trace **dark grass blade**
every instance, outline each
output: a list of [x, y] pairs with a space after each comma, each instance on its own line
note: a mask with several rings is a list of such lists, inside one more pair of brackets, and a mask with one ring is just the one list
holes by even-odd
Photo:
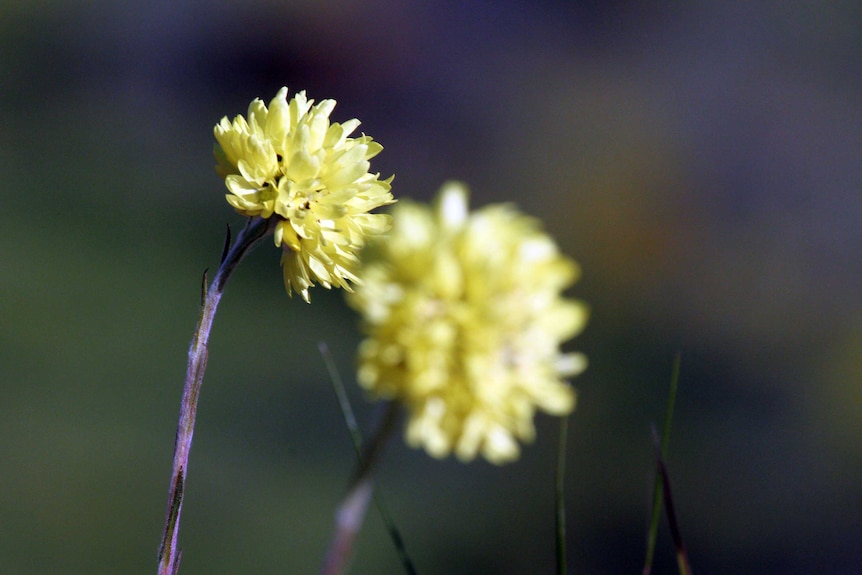
[[680, 575], [691, 575], [691, 570], [685, 546], [683, 541], [673, 500], [670, 480], [664, 458], [662, 455], [659, 439], [655, 428], [652, 429], [655, 453], [657, 461], [657, 471], [660, 478], [661, 482], [666, 514], [672, 539], [676, 552], [677, 561]]
[[[661, 474], [657, 473], [654, 484], [651, 517], [648, 533], [646, 556], [642, 575], [649, 575], [652, 567], [658, 528], [663, 500], [663, 480]], [[658, 452], [662, 459], [666, 458], [668, 454], [674, 408], [678, 387], [681, 359], [681, 354], [677, 353], [673, 366], [668, 399], [666, 409], [660, 447]]]
[[319, 343], [319, 350], [325, 363], [342, 412], [342, 415], [348, 428], [357, 457], [361, 461], [363, 459], [362, 448], [363, 440], [353, 411], [342, 380], [326, 343]]
[[[326, 344], [320, 342], [319, 349], [326, 365], [339, 402], [343, 417], [350, 433], [360, 468], [364, 470], [369, 463], [364, 452], [362, 435], [359, 428], [342, 380]], [[389, 514], [378, 487], [373, 493], [375, 504], [394, 545], [405, 572], [409, 575], [417, 575], [417, 572], [409, 555], [400, 532]], [[395, 418], [387, 417], [390, 424]], [[360, 470], [359, 475], [363, 475]]]
[[561, 417], [555, 485], [556, 513], [556, 553], [557, 575], [565, 575], [567, 571], [566, 538], [565, 488], [565, 475], [568, 417]]

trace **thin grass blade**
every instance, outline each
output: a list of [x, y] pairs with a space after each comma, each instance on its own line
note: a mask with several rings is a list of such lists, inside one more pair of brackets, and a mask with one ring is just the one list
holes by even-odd
[[[657, 473], [654, 480], [651, 516], [648, 532], [646, 556], [642, 575], [650, 575], [653, 561], [658, 528], [663, 501], [663, 491], [661, 474]], [[681, 361], [681, 356], [679, 352], [675, 358], [672, 371], [669, 394], [667, 402], [659, 452], [662, 458], [666, 458], [669, 448], [670, 438], [675, 401], [677, 393]]]
[[[415, 567], [408, 553], [400, 532], [392, 519], [384, 502], [379, 487], [375, 489], [370, 484], [370, 476], [365, 476], [363, 471], [369, 463], [363, 449], [363, 440], [344, 385], [333, 359], [325, 343], [319, 343], [319, 350], [325, 362], [332, 383], [336, 393], [345, 423], [348, 427], [360, 467], [360, 471], [357, 475], [362, 478], [359, 484], [360, 489], [365, 485], [372, 489], [375, 504], [394, 545], [405, 572], [409, 575], [417, 575]], [[388, 425], [392, 423], [393, 417], [387, 417]]]

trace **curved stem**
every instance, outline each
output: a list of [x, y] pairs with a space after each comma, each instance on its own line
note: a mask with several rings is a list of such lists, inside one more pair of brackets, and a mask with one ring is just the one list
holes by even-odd
[[177, 543], [189, 456], [193, 434], [199, 395], [208, 357], [208, 341], [216, 311], [227, 281], [244, 256], [275, 228], [276, 218], [264, 219], [257, 217], [249, 220], [231, 248], [226, 252], [209, 288], [206, 284], [206, 271], [203, 280], [201, 310], [189, 351], [189, 358], [175, 442], [175, 447], [166, 521], [159, 552], [158, 575], [177, 575], [181, 553]]

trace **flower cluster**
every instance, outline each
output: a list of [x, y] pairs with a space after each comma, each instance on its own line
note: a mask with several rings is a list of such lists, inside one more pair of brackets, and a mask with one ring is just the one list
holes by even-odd
[[317, 283], [329, 289], [333, 285], [351, 290], [348, 281], [357, 283], [358, 252], [368, 238], [386, 231], [391, 223], [388, 215], [368, 213], [376, 208], [394, 202], [390, 189], [391, 178], [381, 181], [378, 174], [369, 173], [370, 161], [383, 147], [366, 134], [354, 139], [348, 136], [361, 124], [356, 118], [340, 124], [330, 122], [329, 117], [336, 104], [335, 100], [324, 100], [316, 105], [301, 91], [288, 102], [286, 88], [282, 88], [268, 107], [258, 98], [250, 103], [247, 119], [239, 114], [231, 123], [226, 116], [215, 126], [217, 170], [225, 179], [228, 190], [227, 200], [242, 216], [278, 217], [274, 232], [275, 245], [284, 248], [281, 261], [286, 289], [290, 295], [295, 290], [308, 302], [308, 288]]
[[535, 434], [533, 420], [536, 409], [558, 415], [568, 414], [574, 407], [575, 393], [562, 378], [579, 374], [587, 365], [583, 354], [559, 352], [560, 343], [576, 335], [587, 322], [586, 305], [561, 297], [561, 292], [578, 278], [578, 265], [561, 254], [553, 240], [542, 231], [537, 222], [508, 205], [493, 205], [468, 214], [467, 188], [457, 182], [444, 185], [433, 208], [402, 201], [393, 211], [393, 228], [386, 238], [370, 242], [363, 253], [362, 283], [347, 301], [361, 313], [366, 337], [359, 348], [359, 383], [375, 396], [402, 402], [409, 412], [406, 441], [441, 459], [452, 452], [466, 462], [480, 454], [497, 465], [519, 457], [519, 441], [531, 441]]

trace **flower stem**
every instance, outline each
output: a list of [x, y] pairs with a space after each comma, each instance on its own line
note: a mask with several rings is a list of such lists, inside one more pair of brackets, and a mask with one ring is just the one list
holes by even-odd
[[177, 575], [181, 554], [177, 543], [189, 456], [193, 434], [199, 395], [208, 357], [208, 341], [216, 311], [228, 279], [244, 256], [274, 229], [276, 218], [264, 219], [256, 217], [249, 220], [231, 248], [225, 252], [211, 285], [207, 289], [207, 274], [204, 272], [201, 299], [201, 307], [198, 322], [189, 349], [189, 358], [175, 442], [175, 447], [166, 521], [159, 552], [158, 575]]

